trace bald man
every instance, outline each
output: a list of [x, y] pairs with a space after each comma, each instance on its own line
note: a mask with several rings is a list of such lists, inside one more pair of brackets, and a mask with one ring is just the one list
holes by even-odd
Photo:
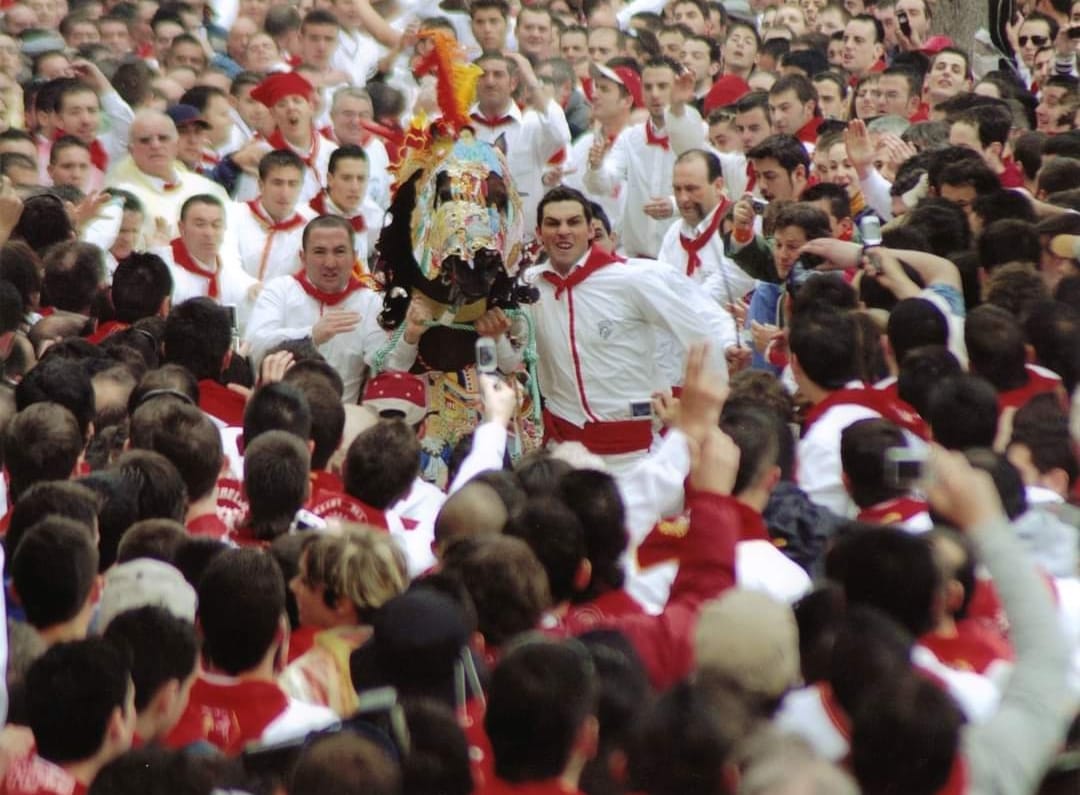
[[[178, 236], [177, 224], [181, 207], [189, 197], [199, 194], [209, 194], [217, 197], [226, 205], [230, 200], [224, 188], [217, 183], [186, 170], [177, 159], [178, 133], [174, 123], [165, 113], [155, 110], [145, 109], [137, 112], [131, 126], [127, 157], [118, 162], [109, 174], [108, 184], [128, 191], [137, 196], [145, 209], [143, 231], [144, 241], [149, 239], [156, 227], [161, 226], [170, 239]], [[229, 247], [228, 231], [222, 257], [235, 249]]]
[[493, 486], [473, 480], [468, 483], [448, 498], [441, 508], [435, 523], [432, 550], [436, 557], [440, 558], [444, 550], [456, 540], [470, 536], [493, 535], [501, 533], [509, 517], [505, 504]]

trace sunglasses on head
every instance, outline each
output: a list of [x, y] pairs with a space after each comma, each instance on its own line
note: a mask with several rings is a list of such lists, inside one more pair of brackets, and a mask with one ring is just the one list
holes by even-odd
[[1033, 35], [1031, 36], [1019, 36], [1018, 41], [1021, 47], [1026, 46], [1029, 40], [1037, 47], [1045, 46], [1050, 39], [1046, 36]]

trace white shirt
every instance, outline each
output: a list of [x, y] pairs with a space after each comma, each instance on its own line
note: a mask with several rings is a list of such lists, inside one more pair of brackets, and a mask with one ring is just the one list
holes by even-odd
[[[655, 359], [657, 331], [662, 329], [671, 333], [684, 349], [707, 338], [714, 327], [726, 325], [719, 308], [688, 309], [684, 292], [673, 285], [685, 278], [650, 261], [634, 260], [604, 266], [556, 300], [554, 286], [541, 276], [545, 271], [554, 272], [549, 263], [531, 271], [540, 294], [540, 301], [528, 306], [534, 325], [539, 356], [538, 374], [541, 391], [550, 412], [581, 428], [589, 421], [631, 420], [631, 404], [648, 403], [653, 393], [667, 386], [657, 369]], [[723, 346], [711, 346], [712, 368], [726, 378], [727, 371]], [[735, 334], [734, 323], [727, 317], [732, 341]], [[573, 268], [581, 267], [587, 258], [587, 254]]]
[[[264, 281], [283, 275], [290, 275], [299, 271], [301, 267], [299, 253], [302, 247], [302, 236], [306, 223], [315, 217], [307, 203], [299, 203], [295, 212], [304, 218], [305, 224], [300, 224], [289, 230], [270, 231], [246, 202], [232, 202], [228, 207], [228, 227], [233, 230], [237, 242], [239, 262], [243, 270], [253, 278]], [[263, 215], [269, 217], [263, 208]]]
[[[251, 346], [253, 359], [256, 367], [269, 349], [283, 341], [311, 336], [313, 327], [327, 308], [304, 290], [292, 275], [269, 280], [256, 301], [244, 336]], [[360, 288], [332, 309], [359, 313], [362, 319], [354, 331], [337, 335], [317, 346], [318, 350], [339, 373], [345, 384], [343, 403], [355, 403], [359, 395], [365, 353], [379, 348], [387, 341], [387, 333], [377, 324], [382, 305], [380, 297], [371, 290]]]
[[[288, 147], [306, 161], [310, 156], [313, 166], [305, 166], [299, 202], [304, 205], [322, 191], [326, 184], [330, 156], [338, 148], [337, 144], [315, 131], [313, 135], [313, 142], [310, 150], [304, 152], [288, 143]], [[243, 172], [237, 179], [235, 197], [237, 201], [247, 201], [255, 198], [259, 195], [258, 176]], [[272, 146], [266, 142], [266, 152], [272, 151]]]
[[[349, 213], [343, 210], [333, 202], [328, 193], [323, 192], [323, 205], [326, 213], [350, 219], [356, 215], [362, 215], [365, 223], [365, 231], [354, 233], [354, 249], [357, 257], [366, 267], [369, 272], [373, 269], [373, 264], [370, 259], [374, 252], [382, 226], [385, 215], [385, 211], [371, 199], [369, 195], [365, 195], [357, 212]], [[311, 211], [317, 214], [318, 210], [309, 203]]]
[[390, 187], [393, 181], [393, 176], [390, 170], [390, 160], [385, 144], [377, 136], [373, 136], [362, 146], [368, 158], [369, 168], [369, 175], [367, 193], [368, 198], [378, 206], [384, 210], [388, 208], [390, 203]]
[[878, 413], [869, 408], [853, 404], [840, 404], [830, 408], [816, 420], [798, 443], [797, 452], [797, 483], [814, 503], [826, 508], [838, 516], [850, 518], [855, 516], [856, 507], [842, 484], [842, 466], [840, 456], [841, 431], [858, 420], [881, 418]]
[[154, 236], [156, 219], [160, 218], [164, 222], [166, 234], [172, 239], [178, 235], [177, 223], [182, 206], [187, 199], [198, 194], [207, 194], [217, 197], [227, 208], [231, 199], [220, 184], [187, 170], [177, 161], [174, 165], [174, 188], [165, 191], [165, 181], [140, 171], [130, 156], [120, 161], [109, 173], [109, 185], [131, 192], [138, 198], [144, 208], [143, 239], [148, 240]]
[[[232, 305], [237, 307], [239, 322], [242, 308], [245, 321], [250, 311], [248, 291], [257, 280], [244, 271], [235, 257], [223, 258], [219, 256], [215, 267], [202, 262], [188, 252], [192, 259], [199, 267], [209, 271], [217, 271], [218, 291], [217, 302], [225, 306]], [[172, 246], [169, 245], [152, 250], [165, 261], [171, 273], [173, 282], [172, 302], [174, 306], [193, 298], [208, 296], [209, 279], [201, 275], [192, 272], [177, 264], [174, 257]]]
[[[722, 232], [718, 228], [709, 241], [697, 252], [701, 263], [689, 278], [704, 289], [707, 294], [723, 306], [738, 300], [754, 289], [755, 280], [725, 254]], [[706, 230], [719, 209], [719, 205], [693, 228], [682, 219], [668, 228], [660, 248], [658, 259], [673, 266], [681, 272], [686, 273], [689, 256], [680, 241], [681, 235], [696, 241]]]
[[351, 84], [357, 87], [364, 87], [370, 77], [375, 74], [381, 54], [381, 48], [374, 38], [358, 32], [349, 33], [343, 28], [339, 30], [338, 45], [330, 59], [330, 67], [341, 71], [348, 75]]
[[[536, 207], [546, 191], [542, 182], [543, 171], [551, 157], [570, 144], [570, 133], [563, 110], [555, 100], [550, 100], [542, 113], [532, 108], [522, 111], [512, 100], [504, 114], [509, 120], [493, 127], [473, 121], [478, 140], [494, 144], [502, 137], [505, 142], [505, 150], [509, 168], [522, 201], [525, 229], [535, 229]], [[480, 113], [475, 105], [470, 112]]]
[[564, 185], [581, 191], [591, 200], [597, 202], [602, 207], [610, 222], [613, 230], [621, 230], [626, 200], [626, 186], [621, 182], [616, 182], [607, 192], [595, 193], [585, 185], [584, 177], [588, 167], [588, 157], [595, 138], [594, 132], [590, 130], [579, 136], [571, 145], [568, 152], [564, 170], [565, 175], [562, 181]]

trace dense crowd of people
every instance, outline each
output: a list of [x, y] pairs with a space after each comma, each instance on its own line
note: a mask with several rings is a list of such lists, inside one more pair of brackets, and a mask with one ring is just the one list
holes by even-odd
[[0, 523], [7, 633], [0, 633], [0, 795], [345, 795], [992, 795], [1062, 795], [1080, 791], [1080, 0], [993, 0], [977, 49], [943, 31], [937, 0], [442, 0], [6, 0], [0, 4]]

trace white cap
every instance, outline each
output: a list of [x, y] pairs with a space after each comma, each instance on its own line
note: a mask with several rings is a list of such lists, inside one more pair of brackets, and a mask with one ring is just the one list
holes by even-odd
[[178, 569], [163, 562], [147, 558], [140, 558], [113, 566], [105, 575], [104, 588], [98, 611], [98, 628], [102, 633], [114, 617], [123, 612], [147, 606], [161, 606], [178, 617], [194, 622], [196, 611], [197, 598], [195, 590], [184, 578]]

